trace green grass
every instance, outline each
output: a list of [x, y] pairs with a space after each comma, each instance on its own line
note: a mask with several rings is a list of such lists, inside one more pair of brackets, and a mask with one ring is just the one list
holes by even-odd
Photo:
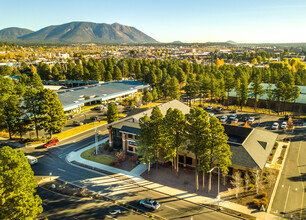
[[111, 162], [117, 160], [114, 158], [109, 156], [103, 155], [93, 156], [93, 152], [95, 149], [95, 147], [94, 147], [90, 149], [86, 151], [84, 151], [81, 155], [81, 157], [88, 160], [100, 163], [106, 165], [110, 165]]

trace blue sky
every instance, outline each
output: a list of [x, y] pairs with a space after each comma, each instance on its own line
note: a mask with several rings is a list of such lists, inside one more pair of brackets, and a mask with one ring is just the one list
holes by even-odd
[[50, 1], [42, 0], [38, 1], [30, 0], [22, 0], [16, 1], [0, 0], [1, 9], [0, 18], [0, 29], [11, 27], [21, 27], [30, 29], [36, 31], [46, 26], [67, 23], [73, 21], [86, 21], [111, 24], [117, 22], [124, 25], [132, 26], [142, 31], [152, 37], [161, 42], [170, 42], [178, 40], [185, 42], [205, 42], [212, 41], [217, 42], [231, 40], [241, 43], [246, 42], [260, 43], [267, 42], [275, 43], [290, 42], [306, 42], [306, 0], [297, 0], [293, 1], [285, 0], [258, 0], [254, 1], [246, 0], [192, 0], [188, 1], [176, 0], [156, 0], [152, 1], [144, 0], [71, 0], [54, 0]]

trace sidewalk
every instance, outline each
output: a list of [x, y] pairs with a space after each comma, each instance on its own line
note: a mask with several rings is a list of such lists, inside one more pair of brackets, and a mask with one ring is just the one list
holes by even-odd
[[[212, 198], [206, 197], [195, 194], [187, 193], [186, 191], [180, 190], [148, 181], [144, 179], [139, 175], [146, 170], [147, 166], [142, 164], [141, 166], [139, 165], [129, 172], [109, 166], [98, 163], [81, 158], [81, 153], [95, 146], [95, 144], [94, 144], [75, 152], [71, 152], [65, 159], [70, 163], [74, 161], [112, 173], [124, 176], [129, 178], [135, 181], [139, 186], [154, 190], [159, 192], [165, 194], [182, 199], [189, 202], [198, 204], [203, 205], [217, 205], [217, 198]], [[241, 213], [242, 218], [243, 215], [259, 219], [267, 219], [271, 220], [276, 219], [283, 219], [279, 217], [265, 212], [261, 212], [255, 209], [250, 209], [244, 206], [234, 203], [226, 201], [220, 200], [220, 207]], [[104, 139], [96, 144], [101, 144], [107, 141], [109, 139]]]

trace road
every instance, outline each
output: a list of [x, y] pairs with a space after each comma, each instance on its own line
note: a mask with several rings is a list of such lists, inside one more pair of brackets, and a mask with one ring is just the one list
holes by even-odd
[[291, 143], [283, 170], [271, 210], [271, 213], [279, 215], [290, 219], [306, 219], [306, 198], [305, 194], [306, 190], [306, 146], [305, 141], [296, 141]]
[[[203, 207], [193, 203], [178, 199], [162, 193], [142, 187], [140, 187], [132, 183], [118, 179], [108, 175], [105, 175], [71, 165], [66, 162], [65, 159], [69, 152], [82, 146], [87, 145], [94, 141], [93, 131], [89, 131], [66, 140], [62, 142], [60, 146], [46, 149], [38, 149], [39, 162], [33, 168], [35, 175], [46, 176], [51, 172], [53, 176], [57, 176], [61, 179], [78, 185], [87, 187], [89, 189], [102, 194], [127, 203], [145, 211], [151, 211], [139, 205], [139, 200], [150, 197], [157, 200], [161, 204], [161, 208], [153, 213], [155, 214], [170, 219], [189, 219], [193, 216], [193, 219], [238, 219], [225, 213], [221, 213], [209, 208]], [[33, 151], [30, 155], [36, 155]]]
[[[86, 219], [133, 219], [137, 220], [146, 219], [144, 215], [137, 214], [123, 207], [115, 205], [113, 203], [105, 201], [93, 200], [85, 198], [81, 199], [72, 197], [65, 196], [48, 191], [39, 187], [36, 193], [43, 199], [43, 206], [44, 212], [37, 217], [39, 219], [44, 219], [48, 218], [49, 220], [66, 219], [73, 219], [77, 220]], [[109, 213], [119, 209], [122, 212], [119, 214], [111, 214]]]

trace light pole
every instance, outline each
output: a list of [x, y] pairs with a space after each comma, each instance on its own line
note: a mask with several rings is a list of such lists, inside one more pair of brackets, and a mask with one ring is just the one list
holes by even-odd
[[218, 210], [220, 210], [219, 204], [220, 198], [220, 176], [219, 167], [217, 166], [213, 167], [209, 172], [210, 173], [216, 168], [218, 168], [218, 193], [217, 198], [218, 206]]

